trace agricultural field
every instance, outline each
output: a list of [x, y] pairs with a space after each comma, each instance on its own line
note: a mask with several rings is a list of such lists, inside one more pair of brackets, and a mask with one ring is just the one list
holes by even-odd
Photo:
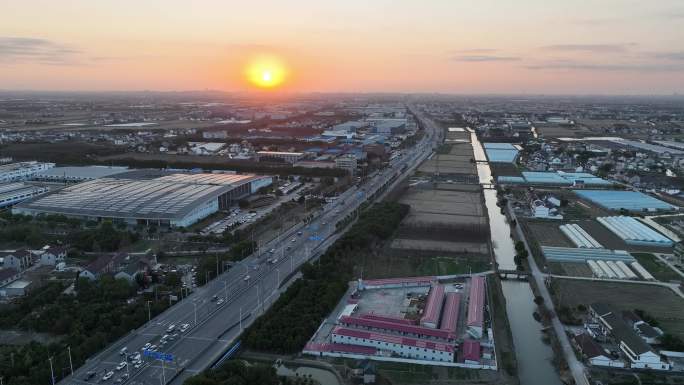
[[366, 256], [359, 264], [358, 270], [363, 271], [363, 278], [384, 278], [414, 276], [441, 275], [451, 275], [473, 273], [486, 271], [492, 269], [491, 262], [488, 258], [478, 255], [474, 255], [462, 257], [441, 256], [427, 255], [406, 254], [401, 255], [389, 249], [388, 252], [381, 255]]
[[541, 221], [527, 220], [526, 224], [532, 236], [541, 246], [570, 247], [574, 247], [574, 244], [560, 231], [559, 226], [564, 223], [558, 221]]
[[657, 319], [664, 331], [677, 335], [684, 339], [684, 300], [666, 287], [625, 282], [607, 282], [564, 279], [554, 278], [551, 285], [554, 295], [554, 302], [557, 307], [566, 306], [575, 309], [581, 304], [586, 306], [595, 302], [604, 302], [624, 310], [642, 309]]
[[654, 276], [657, 280], [665, 282], [674, 281], [684, 281], [684, 277], [678, 274], [652, 254], [646, 253], [631, 253], [643, 267]]

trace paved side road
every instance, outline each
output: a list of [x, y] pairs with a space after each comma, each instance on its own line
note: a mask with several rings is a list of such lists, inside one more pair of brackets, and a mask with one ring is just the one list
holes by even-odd
[[[553, 310], [554, 307], [552, 298], [545, 284], [544, 279], [546, 275], [540, 271], [529, 247], [526, 239], [519, 225], [515, 226], [518, 237], [524, 244], [529, 256], [528, 260], [532, 271], [532, 275], [544, 301], [550, 308], [552, 314], [551, 317], [552, 326], [558, 339], [566, 361], [577, 385], [590, 385], [586, 375], [584, 365], [576, 357], [564, 327]], [[508, 201], [507, 207], [510, 217], [517, 221], [517, 219]]]

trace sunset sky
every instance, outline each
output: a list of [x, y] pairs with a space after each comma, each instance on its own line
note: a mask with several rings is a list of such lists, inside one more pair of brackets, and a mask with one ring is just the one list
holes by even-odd
[[340, 1], [120, 0], [5, 0], [0, 3], [0, 90], [215, 90], [242, 91], [253, 88], [246, 80], [245, 67], [260, 54], [279, 58], [287, 68], [287, 77], [279, 89], [286, 91], [504, 93], [667, 94], [684, 92], [684, 1], [680, 0], [349, 0]]

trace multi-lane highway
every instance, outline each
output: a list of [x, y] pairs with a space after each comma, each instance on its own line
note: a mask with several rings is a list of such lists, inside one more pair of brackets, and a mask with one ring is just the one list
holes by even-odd
[[[308, 224], [301, 223], [260, 248], [258, 252], [235, 265], [205, 286], [197, 288], [192, 294], [139, 328], [133, 331], [88, 361], [71, 376], [63, 380], [64, 384], [122, 383], [139, 385], [146, 384], [181, 384], [183, 380], [205, 369], [233, 344], [242, 331], [277, 299], [280, 293], [279, 288], [286, 283], [286, 278], [291, 278], [299, 266], [323, 253], [341, 234], [335, 231], [335, 224], [369, 199], [376, 199], [401, 180], [401, 176], [410, 172], [431, 153], [441, 133], [431, 121], [425, 124], [426, 134], [420, 142], [386, 168], [359, 186], [354, 186], [343, 193], [333, 202], [325, 205], [316, 217]], [[150, 356], [142, 356], [142, 361], [137, 368], [131, 362], [117, 371], [117, 366], [128, 357], [120, 353], [125, 347], [128, 355], [141, 351], [146, 344], [156, 345], [158, 352], [163, 352], [170, 361], [162, 361]], [[101, 379], [110, 372], [114, 373], [106, 380]], [[188, 329], [181, 332], [183, 325]], [[166, 335], [165, 342], [160, 341]]]

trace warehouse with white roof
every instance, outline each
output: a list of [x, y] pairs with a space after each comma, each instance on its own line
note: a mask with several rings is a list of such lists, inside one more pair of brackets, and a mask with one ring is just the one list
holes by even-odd
[[99, 220], [106, 219], [129, 224], [181, 227], [190, 225], [221, 209], [226, 209], [236, 202], [272, 182], [272, 177], [247, 174], [173, 174], [151, 179], [101, 178], [68, 187], [48, 195], [41, 196], [13, 207], [13, 213], [26, 215], [57, 214], [89, 220]]

